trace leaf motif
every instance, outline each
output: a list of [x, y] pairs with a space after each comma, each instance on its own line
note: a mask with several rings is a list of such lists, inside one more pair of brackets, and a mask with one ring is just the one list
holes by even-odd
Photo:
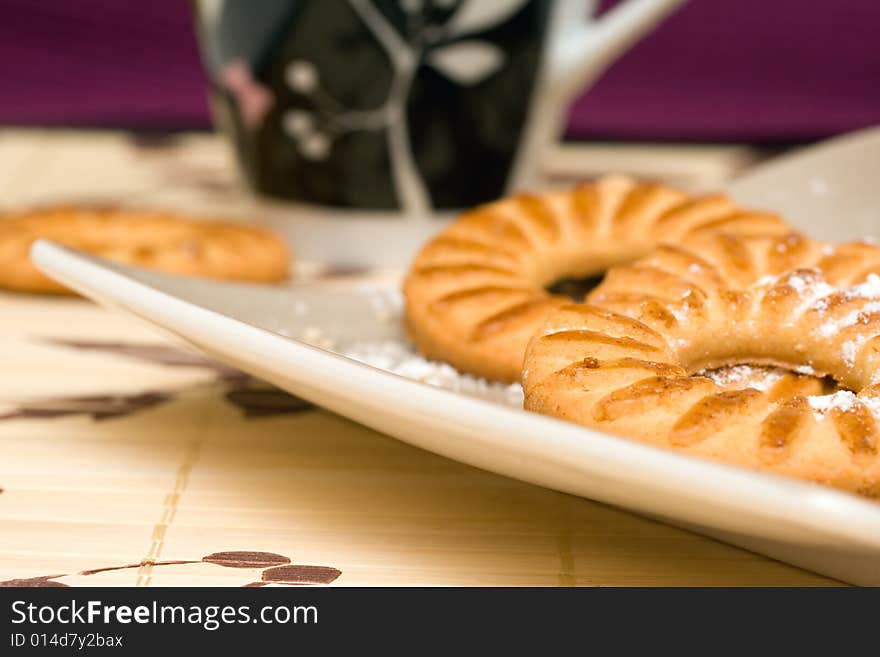
[[340, 570], [330, 567], [306, 565], [288, 565], [265, 569], [262, 573], [262, 580], [266, 583], [293, 584], [293, 585], [328, 584], [334, 581], [342, 574]]
[[234, 568], [264, 568], [285, 565], [290, 563], [290, 558], [283, 555], [273, 553], [258, 551], [225, 551], [213, 553], [202, 558], [202, 562], [209, 563], [225, 567]]
[[57, 582], [52, 578], [64, 576], [62, 575], [50, 575], [37, 577], [21, 579], [15, 579], [4, 581], [0, 581], [0, 587], [8, 587], [21, 588], [25, 587], [32, 588], [47, 588], [70, 587], [66, 584]]
[[456, 43], [433, 50], [427, 58], [427, 63], [453, 81], [461, 85], [470, 86], [483, 80], [495, 72], [504, 64], [505, 56], [503, 50], [488, 42], [471, 40]]
[[225, 399], [243, 411], [246, 419], [286, 414], [292, 414], [304, 412], [313, 408], [312, 404], [283, 390], [259, 381], [247, 381], [228, 390], [225, 394]]
[[514, 15], [525, 4], [527, 0], [464, 0], [456, 12], [447, 23], [446, 28], [449, 36], [453, 37], [468, 33], [474, 33], [499, 24]]
[[159, 392], [145, 392], [131, 395], [98, 395], [51, 399], [27, 403], [7, 413], [0, 415], [0, 421], [22, 419], [42, 419], [64, 417], [75, 415], [89, 415], [93, 420], [98, 421], [125, 416], [148, 409], [171, 400], [173, 395]]
[[242, 372], [197, 353], [162, 344], [103, 341], [50, 339], [48, 343], [79, 350], [111, 353], [155, 364], [159, 364], [170, 367], [184, 367], [203, 368], [216, 372], [219, 378], [226, 380], [243, 380], [251, 378]]

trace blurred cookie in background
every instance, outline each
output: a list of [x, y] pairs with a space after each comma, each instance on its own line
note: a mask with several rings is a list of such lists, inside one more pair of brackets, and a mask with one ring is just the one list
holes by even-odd
[[85, 206], [57, 206], [7, 214], [0, 217], [0, 288], [21, 292], [47, 294], [73, 294], [70, 290], [41, 273], [30, 261], [29, 251], [34, 240], [45, 239], [120, 263], [185, 276], [263, 283], [279, 282], [287, 277], [291, 254], [282, 238], [265, 229], [223, 221], [201, 220], [168, 212]]

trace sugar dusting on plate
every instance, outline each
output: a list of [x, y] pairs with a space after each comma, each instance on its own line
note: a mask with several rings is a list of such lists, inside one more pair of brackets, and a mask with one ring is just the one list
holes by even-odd
[[[509, 384], [494, 383], [478, 377], [460, 373], [449, 364], [426, 359], [415, 351], [410, 343], [403, 338], [342, 340], [332, 337], [318, 326], [309, 325], [297, 334], [288, 334], [314, 346], [329, 350], [346, 357], [400, 376], [455, 392], [512, 406], [522, 409], [523, 399], [522, 387], [519, 383]], [[399, 292], [385, 288], [364, 287], [363, 292], [377, 320], [382, 323], [399, 326], [402, 320], [402, 298]]]
[[523, 393], [521, 385], [517, 383], [507, 385], [490, 382], [484, 379], [460, 373], [453, 367], [445, 363], [430, 361], [413, 351], [408, 344], [390, 340], [357, 341], [338, 351], [344, 356], [395, 374], [452, 391], [507, 404], [521, 408], [523, 401]]

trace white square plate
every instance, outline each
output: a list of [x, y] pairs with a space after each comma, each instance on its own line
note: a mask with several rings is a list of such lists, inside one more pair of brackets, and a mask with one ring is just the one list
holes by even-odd
[[[36, 243], [31, 255], [44, 272], [101, 303], [119, 307], [169, 331], [215, 357], [333, 411], [419, 447], [491, 471], [650, 515], [842, 580], [860, 584], [880, 585], [880, 505], [825, 487], [692, 458], [523, 411], [502, 401], [491, 401], [421, 383], [293, 338], [318, 328], [336, 350], [363, 340], [401, 342], [399, 323], [388, 317], [392, 307], [378, 303], [384, 290], [297, 286], [281, 289], [184, 279], [112, 264], [47, 242]], [[876, 231], [880, 209], [871, 173], [880, 170], [880, 130], [843, 138], [761, 167], [728, 188], [740, 201], [783, 211], [794, 224], [821, 238], [849, 239]]]

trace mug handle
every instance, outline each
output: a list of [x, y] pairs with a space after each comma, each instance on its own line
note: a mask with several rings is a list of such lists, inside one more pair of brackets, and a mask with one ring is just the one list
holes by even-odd
[[687, 0], [623, 0], [597, 19], [588, 18], [597, 4], [596, 0], [555, 0], [549, 19], [549, 27], [541, 73], [532, 98], [529, 114], [520, 146], [511, 174], [507, 191], [517, 191], [534, 185], [537, 181], [537, 173], [541, 152], [557, 140], [561, 133], [568, 108], [572, 101], [613, 62], [662, 19], [683, 4]]
[[571, 101], [582, 89], [666, 16], [683, 4], [685, 0], [623, 0], [597, 19], [584, 20], [596, 2], [592, 0], [556, 0], [550, 18], [550, 41], [548, 50], [549, 82], [556, 94]]

